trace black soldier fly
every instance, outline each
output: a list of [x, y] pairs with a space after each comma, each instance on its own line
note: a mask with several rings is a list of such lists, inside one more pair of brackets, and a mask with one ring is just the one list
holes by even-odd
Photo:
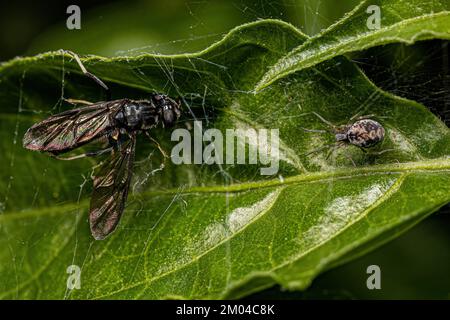
[[[64, 160], [71, 160], [88, 156], [95, 156], [107, 153], [111, 153], [111, 159], [103, 163], [93, 177], [93, 190], [91, 199], [89, 219], [91, 232], [94, 238], [98, 240], [103, 239], [116, 228], [123, 212], [129, 189], [132, 176], [137, 133], [143, 132], [159, 147], [158, 143], [149, 135], [149, 130], [161, 123], [163, 127], [172, 127], [179, 117], [181, 112], [180, 104], [164, 94], [151, 94], [150, 100], [139, 100], [123, 99], [93, 103], [82, 107], [73, 109], [51, 116], [28, 129], [23, 138], [23, 146], [28, 149], [45, 152], [54, 157]], [[64, 158], [58, 156], [95, 140], [104, 140], [107, 144], [106, 148], [101, 150]], [[109, 93], [109, 88], [97, 77], [86, 70], [78, 56], [71, 52], [84, 74], [91, 78]], [[82, 100], [70, 100], [75, 103]]]

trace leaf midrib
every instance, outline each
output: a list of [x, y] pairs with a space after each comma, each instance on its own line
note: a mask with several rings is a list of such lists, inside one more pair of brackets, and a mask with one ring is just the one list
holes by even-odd
[[[326, 181], [332, 179], [349, 179], [354, 177], [369, 176], [379, 174], [419, 173], [424, 172], [434, 173], [439, 172], [446, 172], [450, 173], [450, 158], [438, 158], [436, 159], [396, 164], [375, 165], [362, 167], [340, 169], [332, 171], [313, 172], [284, 178], [282, 182], [278, 179], [274, 179], [265, 181], [249, 182], [224, 186], [201, 186], [187, 187], [181, 193], [179, 188], [163, 190], [155, 190], [141, 193], [140, 197], [144, 196], [147, 197], [180, 194], [221, 193], [226, 193], [241, 192], [258, 189], [285, 186], [295, 184]], [[87, 206], [89, 200], [85, 200], [75, 204], [71, 203], [58, 207], [45, 207], [38, 210], [4, 213], [0, 215], [0, 223], [23, 218], [53, 214], [52, 215], [70, 212], [69, 209], [74, 210]]]

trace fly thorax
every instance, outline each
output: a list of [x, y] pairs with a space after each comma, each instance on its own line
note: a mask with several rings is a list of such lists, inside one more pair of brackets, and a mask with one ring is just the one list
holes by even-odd
[[123, 108], [121, 112], [123, 114], [118, 113], [116, 116], [116, 120], [121, 121], [122, 125], [123, 124], [130, 129], [137, 129], [140, 125], [142, 121], [142, 113], [141, 109], [138, 105], [132, 104], [128, 104], [123, 107]]
[[158, 114], [150, 113], [145, 113], [143, 117], [141, 125], [141, 129], [144, 130], [150, 129], [154, 127], [158, 124], [159, 120], [159, 116]]
[[145, 103], [141, 103], [140, 105], [141, 109], [141, 120], [140, 129], [145, 130], [146, 130], [150, 129], [154, 127], [159, 123], [160, 115], [156, 107], [151, 103], [146, 101]]

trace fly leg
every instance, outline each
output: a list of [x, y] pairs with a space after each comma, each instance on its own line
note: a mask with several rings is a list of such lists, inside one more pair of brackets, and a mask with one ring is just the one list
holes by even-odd
[[169, 158], [169, 157], [166, 153], [162, 148], [158, 142], [152, 137], [151, 136], [148, 132], [149, 131], [145, 131], [146, 136], [155, 144], [158, 149], [165, 159]]
[[64, 160], [68, 161], [82, 158], [87, 157], [93, 157], [97, 156], [110, 152], [112, 152], [114, 148], [115, 147], [111, 146], [110, 147], [100, 150], [92, 152], [88, 152], [86, 153], [73, 156], [69, 157], [61, 157], [52, 153], [50, 153], [50, 156], [59, 160]]
[[69, 99], [63, 98], [63, 100], [71, 104], [75, 105], [80, 104], [87, 105], [91, 105], [94, 103], [85, 100], [73, 99], [67, 98]]
[[157, 148], [162, 155], [164, 160], [163, 161], [160, 165], [159, 169], [152, 171], [153, 172], [164, 169], [166, 162], [166, 161], [169, 157], [167, 154], [156, 140], [152, 137], [148, 131], [145, 131], [146, 136], [150, 139], [151, 142], [155, 144]]
[[110, 90], [106, 84], [100, 79], [96, 76], [88, 71], [87, 70], [81, 61], [81, 60], [78, 55], [71, 51], [65, 50], [64, 52], [70, 55], [75, 59], [81, 70], [83, 74], [92, 79], [93, 80], [105, 90], [107, 95], [107, 100], [111, 100], [111, 94]]

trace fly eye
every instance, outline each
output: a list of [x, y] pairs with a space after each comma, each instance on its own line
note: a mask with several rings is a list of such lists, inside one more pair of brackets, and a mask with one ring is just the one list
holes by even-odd
[[167, 108], [165, 107], [163, 111], [163, 119], [164, 125], [169, 127], [173, 125], [175, 121], [175, 113], [171, 109], [167, 107]]

